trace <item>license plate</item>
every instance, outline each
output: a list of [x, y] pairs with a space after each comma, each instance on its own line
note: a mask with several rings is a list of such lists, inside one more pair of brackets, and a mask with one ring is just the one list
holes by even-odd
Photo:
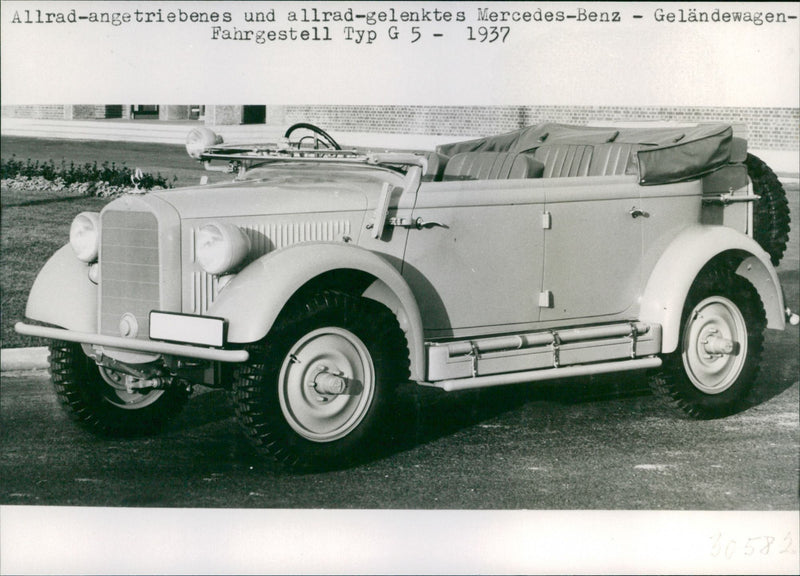
[[224, 346], [226, 331], [226, 321], [221, 318], [173, 313], [150, 311], [150, 320], [149, 337], [154, 340], [219, 347]]

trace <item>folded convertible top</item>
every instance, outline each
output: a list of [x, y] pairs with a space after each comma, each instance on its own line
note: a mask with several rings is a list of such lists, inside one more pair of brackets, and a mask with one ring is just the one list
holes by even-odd
[[703, 124], [689, 127], [617, 128], [576, 126], [548, 123], [528, 127], [501, 135], [438, 146], [437, 152], [449, 156], [462, 152], [491, 151], [519, 153], [532, 152], [544, 146], [559, 145], [595, 145], [613, 143], [635, 144], [640, 183], [644, 185], [662, 184], [695, 178], [729, 162], [731, 158], [732, 127], [725, 124]]

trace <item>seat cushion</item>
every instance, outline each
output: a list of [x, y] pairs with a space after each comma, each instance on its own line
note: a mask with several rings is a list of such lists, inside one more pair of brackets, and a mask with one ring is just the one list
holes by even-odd
[[463, 179], [467, 180], [488, 179], [517, 179], [541, 177], [545, 166], [529, 154], [518, 154], [506, 152], [464, 152], [452, 156], [447, 163], [444, 172], [443, 180], [456, 180]]
[[422, 181], [438, 181], [442, 179], [445, 167], [449, 159], [447, 155], [435, 152], [429, 152], [424, 155], [427, 161], [426, 170], [422, 177]]
[[636, 166], [633, 160], [635, 153], [644, 146], [639, 144], [623, 143], [607, 143], [603, 144], [595, 145], [590, 164], [588, 175], [595, 176], [637, 174]]
[[583, 176], [588, 176], [592, 155], [592, 145], [562, 144], [553, 144], [551, 145], [543, 145], [537, 148], [534, 154], [535, 158], [544, 164], [544, 170], [543, 177], [548, 178]]

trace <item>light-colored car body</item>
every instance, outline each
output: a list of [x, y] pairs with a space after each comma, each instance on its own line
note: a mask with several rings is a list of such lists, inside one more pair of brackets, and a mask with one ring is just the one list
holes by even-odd
[[[660, 144], [641, 142], [652, 133], [612, 134], [594, 128], [577, 132], [551, 125], [509, 135], [443, 147], [433, 153], [298, 153], [205, 146], [200, 160], [229, 162], [241, 170], [233, 182], [120, 197], [107, 205], [99, 216], [99, 254], [95, 262], [79, 262], [68, 245], [55, 254], [40, 273], [31, 291], [26, 316], [49, 326], [18, 324], [19, 332], [83, 344], [84, 352], [103, 366], [148, 378], [164, 366], [174, 374], [189, 365], [195, 383], [222, 385], [220, 365], [247, 361], [247, 345], [266, 339], [289, 302], [311, 289], [335, 289], [382, 303], [393, 313], [406, 339], [411, 381], [448, 390], [656, 367], [679, 347], [687, 297], [700, 272], [716, 259], [731, 257], [738, 275], [750, 281], [762, 301], [768, 328], [783, 329], [787, 318], [780, 283], [769, 256], [753, 238], [753, 189], [743, 165], [744, 144], [732, 138], [729, 126], [706, 126], [676, 139], [674, 131], [656, 131]], [[221, 273], [210, 273], [198, 258], [198, 239], [209, 224], [238, 238], [242, 261]], [[222, 342], [193, 342], [193, 318], [219, 319]], [[150, 313], [167, 312], [187, 327], [170, 332], [168, 316], [157, 316], [159, 334], [151, 334]]]

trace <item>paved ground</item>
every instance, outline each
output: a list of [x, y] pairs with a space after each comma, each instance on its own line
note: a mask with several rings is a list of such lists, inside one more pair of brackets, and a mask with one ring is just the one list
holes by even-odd
[[194, 397], [172, 429], [159, 437], [125, 441], [97, 439], [73, 427], [59, 407], [43, 373], [3, 375], [0, 399], [0, 442], [2, 446], [0, 504], [88, 505], [93, 506], [451, 509], [585, 509], [794, 510], [798, 508], [798, 328], [770, 333], [756, 405], [741, 414], [715, 421], [682, 420], [647, 394], [642, 375], [616, 376], [448, 395], [426, 394], [416, 416], [409, 410], [401, 413], [417, 419], [408, 439], [387, 457], [355, 469], [324, 474], [296, 475], [256, 457], [240, 433], [225, 393], [214, 391]]

